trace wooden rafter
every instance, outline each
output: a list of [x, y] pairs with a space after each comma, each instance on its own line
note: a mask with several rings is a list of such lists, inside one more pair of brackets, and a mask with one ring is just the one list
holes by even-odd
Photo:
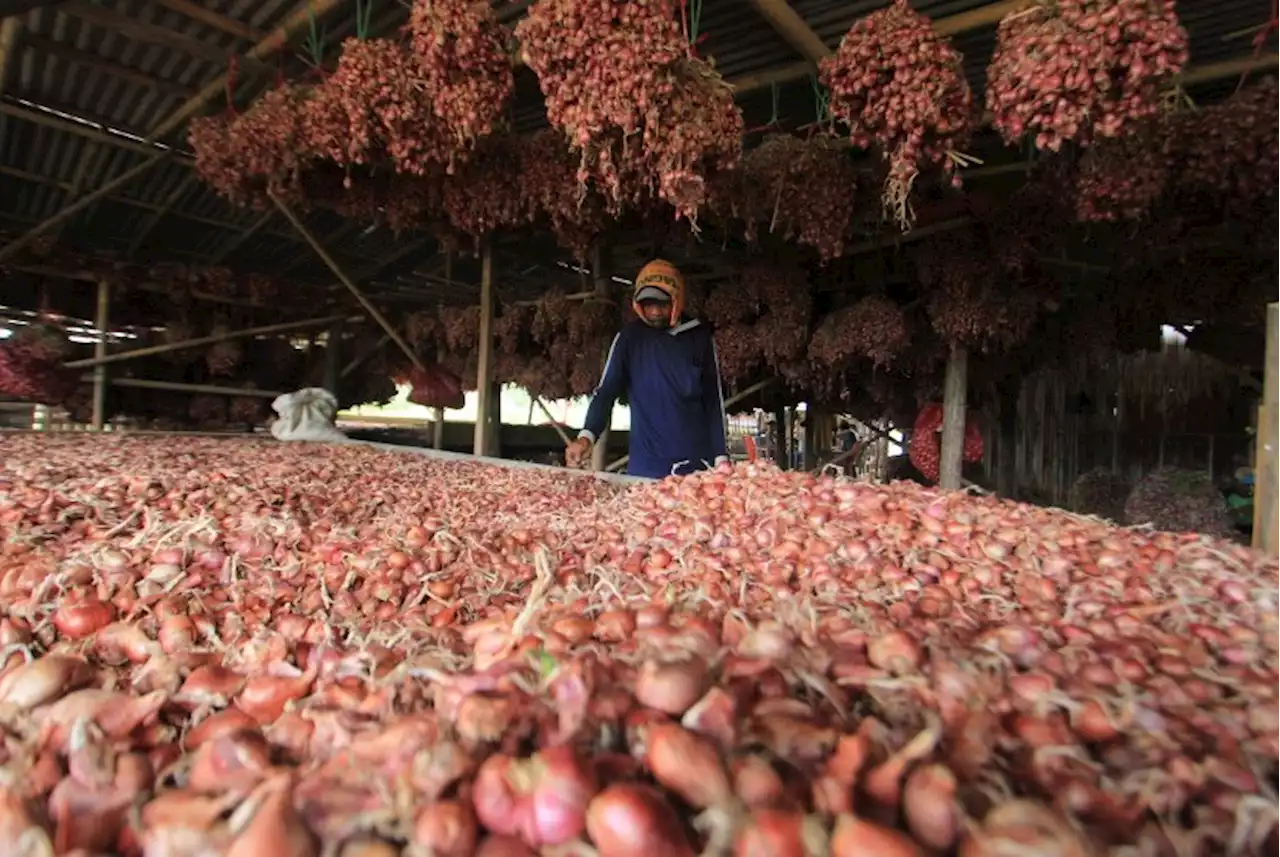
[[191, 170], [165, 198], [161, 205], [146, 220], [136, 231], [127, 252], [127, 259], [135, 257], [157, 225], [164, 219], [198, 181], [198, 174]]
[[[95, 126], [62, 118], [56, 115], [0, 101], [0, 113], [52, 129], [64, 132], [87, 139], [105, 143], [123, 149], [145, 154], [153, 154], [162, 148], [140, 141], [134, 137], [114, 132], [101, 126]], [[184, 154], [174, 153], [174, 162], [190, 165], [194, 165], [194, 159]]]
[[790, 5], [786, 0], [750, 0], [751, 4], [768, 23], [773, 30], [810, 63], [815, 64], [820, 60], [830, 55], [831, 51], [817, 34]]
[[213, 254], [210, 259], [210, 264], [215, 265], [220, 264], [231, 254], [265, 227], [275, 214], [274, 210], [268, 209], [260, 214], [249, 226], [228, 241]]
[[20, 19], [13, 16], [0, 21], [0, 96], [4, 93], [8, 80], [9, 69], [15, 60], [19, 37], [22, 25]]
[[29, 33], [21, 39], [21, 45], [36, 51], [77, 65], [91, 71], [96, 72], [168, 95], [186, 98], [194, 94], [195, 88], [178, 82], [155, 77], [141, 70], [114, 62], [90, 51], [80, 49], [75, 46]]
[[239, 38], [255, 42], [259, 41], [266, 35], [251, 26], [219, 13], [210, 10], [201, 4], [190, 0], [151, 0], [154, 4]]
[[[93, 4], [87, 0], [71, 0], [59, 7], [59, 12], [121, 35], [133, 40], [163, 47], [185, 56], [198, 58], [220, 65], [228, 64], [233, 54], [222, 48], [157, 25], [141, 22], [111, 9]], [[270, 73], [270, 69], [255, 57], [247, 55], [239, 59], [246, 70]]]

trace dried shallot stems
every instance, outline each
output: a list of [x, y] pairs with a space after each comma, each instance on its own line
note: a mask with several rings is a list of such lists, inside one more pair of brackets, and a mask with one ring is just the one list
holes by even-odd
[[731, 89], [709, 63], [694, 56], [670, 4], [655, 2], [616, 3], [612, 0], [537, 0], [516, 29], [524, 59], [539, 78], [551, 125], [561, 130], [580, 156], [579, 184], [596, 187], [615, 213], [625, 205], [656, 198], [672, 205], [679, 216], [693, 220], [706, 197], [708, 176], [734, 166], [741, 152], [742, 118]]
[[1183, 69], [1188, 59], [1188, 37], [1177, 18], [1174, 0], [1037, 0], [1032, 6], [1010, 13], [999, 25], [995, 52], [987, 71], [986, 105], [995, 128], [1010, 144], [1028, 138], [1039, 149], [1058, 152], [1066, 141], [1086, 146], [1100, 138], [1117, 137], [1161, 111], [1161, 88]]
[[815, 331], [808, 348], [808, 355], [811, 362], [832, 370], [846, 367], [851, 359], [860, 357], [869, 359], [875, 367], [888, 367], [912, 342], [904, 311], [899, 305], [883, 296], [871, 295], [827, 315]]
[[821, 80], [830, 89], [829, 108], [833, 117], [848, 128], [850, 140], [858, 147], [876, 149], [888, 168], [883, 200], [886, 214], [904, 230], [914, 221], [909, 195], [919, 172], [935, 165], [958, 186], [960, 180], [957, 168], [968, 161], [960, 152], [967, 142], [973, 119], [972, 96], [964, 75], [961, 55], [934, 31], [928, 19], [912, 10], [905, 0], [894, 0], [892, 5], [858, 20], [844, 37], [836, 54], [820, 63]]

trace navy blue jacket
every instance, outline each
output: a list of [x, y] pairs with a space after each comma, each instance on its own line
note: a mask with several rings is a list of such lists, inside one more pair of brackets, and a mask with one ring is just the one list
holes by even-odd
[[628, 472], [633, 475], [656, 478], [688, 473], [711, 465], [717, 457], [726, 455], [725, 413], [716, 352], [710, 329], [696, 320], [686, 321], [671, 329], [657, 329], [635, 319], [614, 337], [600, 382], [589, 406], [582, 435], [594, 441], [603, 431], [617, 399], [626, 395], [631, 411]]

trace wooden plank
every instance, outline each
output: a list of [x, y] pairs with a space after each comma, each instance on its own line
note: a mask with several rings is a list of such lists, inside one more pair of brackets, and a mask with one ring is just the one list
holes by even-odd
[[494, 403], [492, 393], [494, 295], [493, 268], [493, 240], [486, 239], [482, 252], [482, 266], [480, 303], [481, 311], [478, 350], [477, 381], [478, 403], [474, 436], [474, 454], [478, 456], [486, 455], [490, 448], [490, 413]]
[[939, 469], [939, 486], [948, 490], [959, 490], [962, 486], [963, 444], [967, 406], [967, 375], [968, 357], [967, 350], [962, 346], [952, 346], [946, 369], [944, 384], [944, 414]]
[[1259, 408], [1254, 471], [1254, 501], [1253, 546], [1272, 558], [1276, 558], [1280, 547], [1280, 503], [1277, 496], [1280, 491], [1280, 474], [1278, 470], [1278, 429], [1280, 425], [1280, 403], [1276, 388], [1280, 383], [1277, 364], [1280, 359], [1280, 321], [1280, 304], [1272, 303], [1266, 309], [1267, 327], [1264, 372], [1263, 399]]
[[278, 391], [271, 391], [248, 388], [239, 388], [205, 384], [194, 384], [144, 379], [118, 378], [111, 381], [112, 386], [201, 394], [264, 398], [275, 398], [282, 394]]

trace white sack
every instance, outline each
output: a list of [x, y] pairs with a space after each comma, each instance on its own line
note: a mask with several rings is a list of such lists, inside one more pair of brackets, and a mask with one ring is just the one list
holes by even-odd
[[305, 388], [295, 392], [281, 395], [273, 401], [272, 408], [280, 416], [271, 426], [272, 436], [283, 441], [342, 441], [348, 438], [334, 426], [337, 409], [337, 401], [333, 395], [323, 388]]

